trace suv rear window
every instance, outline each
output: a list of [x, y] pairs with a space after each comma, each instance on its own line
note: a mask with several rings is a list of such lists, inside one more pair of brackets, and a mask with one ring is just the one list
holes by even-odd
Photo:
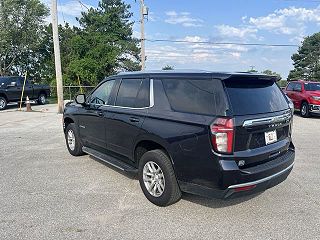
[[230, 101], [234, 115], [242, 115], [253, 114], [266, 113], [284, 110], [288, 108], [288, 104], [283, 94], [275, 82], [267, 80], [256, 79], [254, 78], [246, 79], [238, 77], [239, 78], [234, 78], [224, 81], [225, 85]]
[[179, 112], [191, 113], [209, 115], [225, 115], [227, 108], [227, 103], [221, 82], [220, 80], [204, 79], [162, 79], [163, 84], [164, 88], [172, 109]]

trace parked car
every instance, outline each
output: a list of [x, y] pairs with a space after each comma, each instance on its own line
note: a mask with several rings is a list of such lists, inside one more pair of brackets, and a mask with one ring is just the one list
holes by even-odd
[[295, 155], [295, 148], [292, 142], [292, 111], [284, 94], [275, 82], [278, 77], [245, 73], [229, 73], [173, 71], [161, 71], [159, 72], [139, 72], [125, 73], [110, 77], [101, 82], [89, 96], [81, 94], [76, 97], [75, 102], [67, 104], [64, 113], [64, 130], [67, 148], [72, 155], [77, 156], [87, 153], [121, 170], [138, 175], [141, 188], [147, 199], [159, 206], [166, 206], [176, 202], [181, 198], [181, 191], [216, 198], [229, 198], [263, 191], [278, 184], [286, 179], [293, 167]]
[[285, 91], [286, 94], [292, 101], [296, 110], [299, 110], [302, 117], [309, 117], [311, 113], [312, 114], [320, 114], [320, 82], [313, 82], [303, 81], [299, 80], [301, 81], [293, 81], [289, 83], [288, 84]]
[[[24, 77], [0, 77], [0, 110], [4, 110], [9, 102], [17, 102], [21, 101], [22, 89], [23, 91]], [[25, 101], [27, 96], [28, 96], [30, 100], [35, 100], [42, 105], [46, 103], [48, 95], [50, 97], [50, 87], [47, 85], [42, 85], [32, 84], [28, 79], [25, 85], [23, 101]]]

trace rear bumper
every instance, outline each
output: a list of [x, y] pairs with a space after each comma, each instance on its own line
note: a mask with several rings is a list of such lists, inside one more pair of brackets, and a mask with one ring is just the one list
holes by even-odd
[[[279, 172], [271, 176], [251, 182], [235, 185], [231, 185], [227, 190], [225, 193], [224, 198], [234, 197], [238, 197], [238, 196], [250, 194], [260, 192], [277, 185], [284, 181], [288, 176], [293, 168], [294, 163], [293, 162], [290, 166]], [[250, 190], [245, 190], [245, 189], [249, 189]]]
[[229, 164], [225, 169], [222, 163], [222, 175], [227, 176], [229, 180], [232, 176], [237, 183], [230, 185], [224, 189], [215, 189], [204, 186], [191, 183], [179, 182], [182, 191], [206, 197], [213, 198], [218, 198], [222, 199], [238, 197], [256, 193], [264, 191], [283, 182], [288, 176], [293, 168], [295, 155], [294, 149], [289, 149], [287, 153], [282, 156], [264, 164], [262, 164], [244, 171], [238, 168], [237, 170], [231, 169]]

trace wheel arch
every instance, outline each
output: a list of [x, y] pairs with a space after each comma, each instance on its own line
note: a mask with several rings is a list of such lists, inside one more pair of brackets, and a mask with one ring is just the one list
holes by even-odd
[[44, 90], [40, 90], [38, 96], [39, 98], [43, 93], [47, 98], [48, 96], [48, 95], [46, 91]]
[[151, 138], [143, 137], [145, 138], [141, 138], [136, 142], [133, 153], [133, 158], [136, 164], [138, 165], [140, 159], [145, 152], [157, 149], [163, 150], [165, 153], [169, 158], [171, 162], [173, 167], [174, 167], [174, 162], [171, 154], [169, 148], [169, 144], [162, 141], [153, 137]]
[[305, 103], [309, 104], [309, 103], [308, 99], [303, 99], [301, 102], [301, 107], [303, 103]]
[[309, 101], [306, 99], [302, 99], [304, 100], [301, 100], [299, 108], [301, 110], [304, 103], [308, 104], [309, 106]]
[[69, 124], [74, 123], [75, 123], [74, 119], [70, 118], [72, 117], [66, 116], [65, 118], [64, 116], [63, 122], [64, 128], [64, 132], [65, 130]]
[[1, 97], [5, 98], [8, 103], [9, 101], [9, 100], [5, 93], [0, 93], [0, 97]]

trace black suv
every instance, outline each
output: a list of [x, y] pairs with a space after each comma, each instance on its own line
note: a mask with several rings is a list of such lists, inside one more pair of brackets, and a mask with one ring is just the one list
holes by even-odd
[[294, 163], [295, 150], [291, 137], [293, 112], [287, 99], [276, 83], [278, 77], [245, 73], [233, 73], [166, 71], [158, 72], [134, 72], [121, 74], [107, 78], [96, 87], [89, 96], [78, 95], [75, 102], [67, 104], [64, 114], [64, 129], [68, 150], [75, 157], [86, 153], [124, 171], [137, 174], [144, 194], [153, 203], [160, 206], [167, 206], [181, 199], [181, 191], [216, 198], [227, 198], [259, 192], [276, 185], [285, 180], [291, 171]]

